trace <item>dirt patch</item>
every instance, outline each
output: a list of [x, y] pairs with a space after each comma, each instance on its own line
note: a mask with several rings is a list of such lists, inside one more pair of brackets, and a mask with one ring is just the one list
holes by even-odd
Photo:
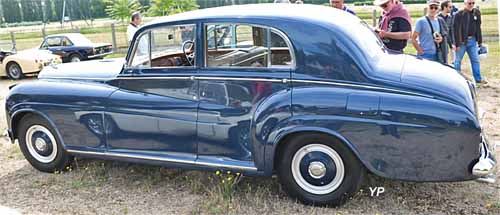
[[[256, 178], [244, 177], [237, 183], [228, 185], [228, 176], [221, 176], [213, 173], [122, 163], [118, 162], [78, 159], [73, 170], [58, 174], [46, 174], [33, 169], [23, 157], [16, 144], [10, 144], [2, 137], [0, 144], [0, 214], [11, 213], [46, 214], [232, 214], [267, 214], [271, 213], [284, 214], [500, 214], [500, 179], [493, 186], [474, 182], [446, 183], [416, 183], [392, 181], [371, 175], [368, 176], [360, 192], [345, 205], [338, 208], [329, 208], [305, 206], [288, 198], [280, 188], [276, 178]], [[490, 80], [490, 86], [479, 88], [479, 104], [486, 112], [484, 126], [489, 132], [492, 142], [500, 141], [500, 130], [496, 123], [500, 116], [500, 87], [500, 79]], [[5, 80], [0, 80], [0, 94], [2, 108], [9, 86], [15, 82]], [[385, 193], [377, 197], [370, 197], [370, 187], [385, 187]], [[0, 129], [5, 129], [5, 112], [0, 107]], [[500, 156], [500, 147], [496, 155]]]

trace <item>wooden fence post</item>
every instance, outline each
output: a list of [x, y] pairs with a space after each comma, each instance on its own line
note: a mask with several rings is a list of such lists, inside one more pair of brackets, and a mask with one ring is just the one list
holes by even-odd
[[12, 44], [12, 49], [13, 51], [17, 51], [16, 49], [16, 45], [15, 34], [12, 30], [10, 33]]
[[42, 34], [44, 40], [46, 37], [47, 36], [45, 27], [42, 28]]
[[118, 48], [117, 46], [116, 35], [115, 24], [113, 23], [111, 24], [111, 28], [112, 40], [113, 52], [117, 52]]
[[373, 23], [373, 27], [376, 27], [377, 25], [377, 10], [375, 9], [373, 9], [372, 18]]

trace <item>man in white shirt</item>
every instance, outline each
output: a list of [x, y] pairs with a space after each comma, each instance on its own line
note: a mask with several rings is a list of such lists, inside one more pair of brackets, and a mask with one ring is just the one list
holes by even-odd
[[130, 43], [134, 35], [142, 22], [142, 18], [141, 17], [140, 12], [134, 12], [131, 16], [131, 21], [127, 28], [127, 40], [130, 45]]

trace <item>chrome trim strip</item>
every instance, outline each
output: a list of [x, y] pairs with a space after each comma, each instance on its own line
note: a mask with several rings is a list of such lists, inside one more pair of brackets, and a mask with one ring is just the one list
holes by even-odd
[[415, 95], [424, 97], [433, 98], [433, 96], [407, 91], [382, 87], [375, 86], [361, 85], [357, 84], [343, 83], [326, 81], [322, 81], [302, 80], [296, 80], [292, 79], [291, 82], [306, 83], [319, 84], [332, 85], [346, 87], [354, 87], [366, 89], [376, 90], [380, 90], [393, 92], [400, 93]]
[[114, 77], [106, 78], [97, 78], [81, 77], [71, 77], [57, 76], [54, 76], [50, 77], [42, 77], [38, 79], [61, 79], [78, 80], [109, 80], [114, 79]]
[[216, 167], [238, 169], [253, 171], [257, 171], [257, 168], [255, 167], [240, 166], [225, 164], [220, 164], [205, 162], [192, 161], [188, 160], [184, 160], [154, 156], [142, 155], [137, 155], [121, 153], [111, 152], [94, 152], [90, 151], [72, 150], [65, 150], [69, 153], [89, 155], [108, 156], [112, 157], [129, 158], [147, 160], [160, 161], [165, 162], [178, 163], [196, 165], [214, 167]]
[[199, 77], [195, 77], [196, 80], [218, 80], [237, 81], [254, 81], [273, 82], [283, 82], [283, 79], [277, 79], [273, 78], [268, 79], [264, 78], [245, 78], [227, 77], [216, 77], [203, 76]]
[[166, 76], [162, 77], [156, 76], [152, 77], [134, 76], [120, 76], [115, 79], [126, 80], [163, 80], [161, 79], [169, 80], [173, 79], [180, 80], [184, 80], [193, 79], [194, 81], [194, 76]]
[[108, 52], [100, 54], [89, 56], [86, 58], [93, 58], [105, 56], [111, 54], [113, 54], [113, 51], [109, 52]]

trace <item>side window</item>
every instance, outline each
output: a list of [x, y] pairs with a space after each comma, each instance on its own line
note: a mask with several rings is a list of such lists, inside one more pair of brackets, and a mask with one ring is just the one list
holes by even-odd
[[61, 38], [59, 37], [53, 37], [51, 38], [47, 38], [43, 44], [42, 43], [42, 48], [54, 47], [61, 46]]
[[132, 60], [131, 66], [134, 67], [153, 68], [176, 67], [194, 67], [195, 51], [195, 25], [183, 25], [181, 26], [161, 27], [150, 30], [149, 34], [144, 34], [136, 40], [136, 48]]
[[213, 25], [207, 25], [205, 29], [206, 35], [206, 40], [207, 54], [206, 63], [207, 67], [289, 67], [293, 66], [292, 58], [290, 48], [283, 37], [276, 31], [272, 29], [258, 26], [239, 24], [215, 24]]
[[135, 52], [133, 56], [131, 66], [134, 67], [150, 67], [150, 59], [149, 52], [150, 54], [149, 47], [149, 39], [150, 33], [149, 32], [142, 34], [136, 41], [136, 45]]
[[62, 46], [71, 46], [74, 44], [66, 37], [65, 36], [62, 40]]

